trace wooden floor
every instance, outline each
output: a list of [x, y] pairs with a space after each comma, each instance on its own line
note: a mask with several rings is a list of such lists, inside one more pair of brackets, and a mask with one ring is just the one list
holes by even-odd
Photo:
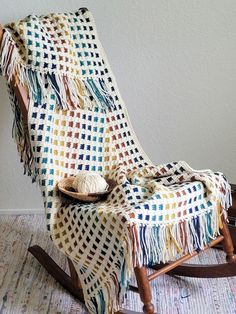
[[[24, 216], [0, 216], [0, 314], [18, 314], [22, 313], [31, 314], [39, 313], [44, 314], [48, 313], [57, 314], [87, 313], [85, 308], [72, 297], [52, 279], [31, 255], [26, 252], [29, 245], [38, 244], [54, 257], [64, 269], [67, 267], [66, 259], [54, 247], [46, 231], [44, 215], [26, 215]], [[159, 314], [236, 314], [236, 278], [208, 279], [182, 278], [177, 279], [165, 275], [160, 277], [152, 283], [153, 287], [153, 295], [154, 303]], [[216, 250], [211, 250], [195, 258], [194, 262], [210, 263], [224, 262], [224, 254]], [[141, 310], [141, 304], [137, 294], [129, 292], [128, 297], [125, 301], [125, 307], [137, 310]]]

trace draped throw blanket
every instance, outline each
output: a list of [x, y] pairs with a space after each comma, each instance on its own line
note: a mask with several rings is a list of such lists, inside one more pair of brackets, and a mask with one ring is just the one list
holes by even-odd
[[[14, 114], [13, 134], [26, 172], [38, 183], [41, 189], [46, 212], [48, 230], [56, 246], [73, 261], [81, 281], [87, 308], [92, 313], [112, 313], [119, 308], [133, 271], [133, 267], [175, 260], [184, 254], [203, 249], [219, 232], [222, 216], [230, 205], [230, 187], [222, 173], [214, 173], [209, 170], [195, 171], [185, 162], [173, 162], [156, 166], [152, 164], [141, 148], [133, 130], [123, 101], [118, 90], [117, 85], [98, 37], [92, 15], [89, 11], [81, 9], [76, 12], [64, 14], [51, 14], [43, 16], [31, 15], [18, 22], [6, 25], [0, 49], [0, 58], [1, 72], [10, 82], [14, 73], [17, 80], [27, 88], [29, 96], [28, 127], [24, 126], [20, 108], [13, 90], [9, 87], [11, 102]], [[64, 177], [77, 174], [81, 170], [95, 171], [116, 181], [117, 185], [105, 201], [94, 203], [83, 203], [64, 197], [58, 192], [57, 183]]]

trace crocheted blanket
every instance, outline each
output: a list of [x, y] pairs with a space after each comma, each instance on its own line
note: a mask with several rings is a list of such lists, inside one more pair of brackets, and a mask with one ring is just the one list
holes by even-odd
[[[134, 133], [123, 101], [118, 90], [117, 85], [98, 37], [93, 17], [89, 11], [81, 9], [76, 12], [63, 14], [51, 14], [44, 16], [31, 15], [18, 22], [6, 25], [0, 51], [1, 72], [9, 82], [14, 74], [19, 82], [27, 88], [29, 96], [28, 129], [24, 125], [19, 104], [12, 88], [9, 89], [14, 116], [13, 132], [25, 170], [40, 186], [44, 200], [48, 229], [56, 246], [73, 261], [81, 281], [87, 308], [92, 313], [112, 313], [118, 309], [128, 285], [134, 267], [172, 261], [184, 254], [203, 249], [219, 233], [222, 215], [230, 205], [230, 187], [222, 173], [206, 170], [196, 171], [183, 161], [154, 166], [144, 153]], [[57, 184], [64, 177], [77, 174], [81, 170], [95, 171], [116, 181], [117, 185], [106, 200], [95, 203], [84, 203], [63, 197], [58, 191]]]

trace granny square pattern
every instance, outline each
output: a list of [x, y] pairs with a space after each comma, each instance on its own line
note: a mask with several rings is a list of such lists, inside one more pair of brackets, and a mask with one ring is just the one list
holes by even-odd
[[[26, 126], [14, 91], [9, 84], [9, 93], [14, 116], [13, 133], [25, 172], [38, 183], [42, 193], [47, 220], [47, 228], [53, 241], [60, 251], [72, 259], [80, 278], [87, 307], [90, 313], [112, 313], [118, 309], [125, 294], [134, 267], [175, 260], [184, 254], [203, 249], [219, 232], [222, 222], [222, 215], [227, 216], [226, 211], [231, 203], [230, 186], [222, 173], [209, 170], [194, 170], [184, 161], [172, 162], [156, 166], [151, 162], [142, 149], [132, 128], [126, 108], [120, 94], [114, 77], [98, 37], [93, 17], [89, 10], [81, 9], [76, 12], [61, 14], [52, 14], [41, 16], [31, 15], [16, 23], [7, 24], [4, 29], [4, 36], [0, 49], [0, 66], [2, 75], [10, 82], [14, 73], [19, 82], [27, 88], [29, 100], [28, 119]], [[105, 200], [94, 203], [85, 203], [73, 200], [60, 194], [57, 187], [59, 181], [68, 176], [75, 175], [82, 170], [95, 171], [116, 181], [117, 185]]]

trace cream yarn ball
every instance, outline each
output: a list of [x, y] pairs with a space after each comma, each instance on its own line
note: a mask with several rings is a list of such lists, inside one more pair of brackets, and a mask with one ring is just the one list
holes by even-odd
[[88, 171], [80, 171], [78, 175], [77, 174], [73, 182], [73, 187], [77, 192], [82, 193], [93, 193], [104, 192], [108, 189], [108, 185], [105, 179], [97, 173], [96, 172]]

